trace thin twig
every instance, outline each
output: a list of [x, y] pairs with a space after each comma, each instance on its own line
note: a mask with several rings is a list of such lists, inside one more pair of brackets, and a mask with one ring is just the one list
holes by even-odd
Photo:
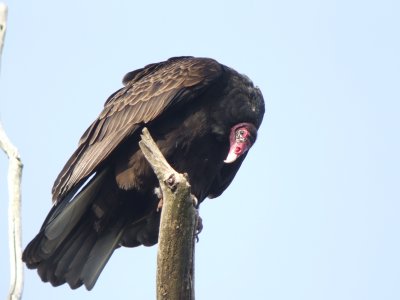
[[22, 254], [21, 241], [21, 196], [20, 189], [23, 163], [22, 163], [17, 149], [11, 142], [3, 129], [2, 125], [0, 123], [0, 148], [4, 150], [9, 159], [8, 181], [9, 199], [8, 219], [9, 223], [8, 228], [10, 258], [10, 285], [8, 299], [11, 300], [17, 300], [21, 298], [23, 286], [23, 267], [21, 258]]
[[2, 53], [4, 42], [6, 30], [7, 18], [7, 14], [8, 10], [7, 6], [3, 3], [0, 3], [0, 63], [1, 61]]
[[[17, 148], [12, 144], [0, 123], [0, 148], [4, 150], [9, 160], [8, 180], [9, 200], [8, 218], [9, 222], [9, 234], [10, 268], [10, 285], [8, 297], [9, 300], [17, 300], [21, 299], [23, 286], [23, 267], [21, 257], [22, 253], [21, 244], [21, 197], [20, 188], [22, 172], [22, 163]], [[7, 6], [0, 2], [0, 63], [5, 39], [7, 16]]]

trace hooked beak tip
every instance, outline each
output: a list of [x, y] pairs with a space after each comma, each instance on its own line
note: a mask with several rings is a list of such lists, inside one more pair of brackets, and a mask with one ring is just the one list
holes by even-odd
[[234, 154], [236, 153], [230, 152], [229, 153], [227, 157], [224, 161], [224, 163], [231, 163], [235, 161], [237, 159], [238, 155]]

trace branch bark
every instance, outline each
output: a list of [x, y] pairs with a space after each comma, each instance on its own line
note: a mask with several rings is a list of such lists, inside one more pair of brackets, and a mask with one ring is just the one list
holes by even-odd
[[[22, 254], [21, 241], [21, 199], [20, 186], [23, 167], [17, 148], [11, 143], [0, 122], [0, 148], [4, 150], [9, 159], [8, 182], [9, 197], [8, 220], [9, 221], [8, 230], [10, 258], [10, 285], [8, 297], [9, 300], [17, 300], [21, 298], [23, 286], [23, 266], [21, 258]], [[0, 2], [0, 63], [5, 38], [7, 17], [7, 6]]]
[[8, 229], [10, 260], [10, 285], [8, 297], [9, 300], [17, 300], [21, 298], [23, 286], [23, 266], [21, 258], [22, 257], [21, 238], [21, 197], [20, 188], [23, 164], [22, 163], [17, 149], [11, 142], [3, 129], [2, 125], [0, 123], [0, 148], [4, 150], [9, 159], [8, 182], [9, 197], [8, 220], [9, 224]]
[[1, 59], [4, 42], [6, 30], [7, 17], [7, 13], [8, 11], [7, 7], [4, 3], [0, 3], [0, 61], [1, 63]]
[[152, 167], [159, 181], [163, 196], [163, 202], [158, 243], [157, 268], [157, 300], [165, 300], [194, 299], [195, 292], [194, 287], [194, 253], [195, 237], [197, 224], [197, 212], [193, 205], [189, 182], [184, 174], [177, 173], [167, 162], [151, 137], [147, 129], [144, 127], [139, 145], [144, 155]]

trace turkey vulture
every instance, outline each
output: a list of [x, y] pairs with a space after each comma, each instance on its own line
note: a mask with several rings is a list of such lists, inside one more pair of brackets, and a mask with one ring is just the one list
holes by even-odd
[[146, 126], [169, 163], [179, 172], [188, 174], [192, 192], [200, 204], [206, 197], [217, 197], [229, 186], [257, 136], [257, 132], [264, 115], [264, 101], [260, 90], [245, 76], [210, 58], [176, 57], [163, 62], [148, 65], [141, 69], [128, 73], [123, 80], [124, 87], [111, 95], [105, 103], [103, 111], [82, 136], [77, 149], [72, 155], [56, 179], [52, 190], [53, 205], [39, 232], [24, 250], [23, 259], [29, 269], [37, 269], [42, 280], [56, 286], [67, 283], [74, 289], [84, 284], [88, 290], [92, 289], [102, 270], [115, 249], [120, 246], [133, 247], [141, 245], [149, 246], [157, 243], [160, 213], [157, 208], [159, 200], [155, 192], [159, 182], [138, 146], [141, 130]]

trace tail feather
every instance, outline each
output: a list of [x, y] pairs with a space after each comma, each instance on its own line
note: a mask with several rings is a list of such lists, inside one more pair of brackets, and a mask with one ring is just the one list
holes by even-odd
[[105, 233], [101, 238], [96, 241], [96, 243], [91, 251], [85, 264], [82, 270], [80, 277], [88, 290], [91, 290], [95, 284], [99, 276], [118, 244], [120, 240], [123, 233], [123, 224], [118, 224]]
[[56, 286], [67, 283], [73, 288], [77, 288], [84, 284], [89, 290], [93, 287], [105, 265], [120, 241], [124, 228], [124, 224], [122, 220], [117, 221], [112, 219], [113, 211], [106, 210], [102, 211], [101, 219], [103, 223], [99, 223], [99, 217], [94, 208], [96, 205], [97, 209], [115, 200], [114, 187], [103, 183], [109, 180], [110, 172], [104, 170], [92, 178], [86, 185], [71, 201], [64, 199], [67, 203], [61, 202], [51, 210], [39, 233], [29, 244], [24, 251], [23, 258], [29, 268], [37, 268], [38, 273], [42, 280]]
[[29, 268], [36, 268], [40, 262], [47, 259], [54, 254], [57, 249], [76, 226], [82, 217], [87, 211], [90, 204], [94, 202], [99, 193], [101, 186], [101, 184], [107, 174], [106, 170], [101, 173], [96, 175], [76, 197], [69, 201], [70, 196], [58, 205], [53, 207], [49, 213], [38, 235], [29, 243], [24, 252], [22, 258], [26, 263]]
[[83, 283], [81, 276], [81, 272], [84, 267], [86, 261], [97, 240], [97, 236], [89, 235], [86, 240], [86, 241], [79, 249], [76, 253], [71, 262], [67, 271], [64, 275], [66, 281], [73, 290], [81, 286]]
[[[87, 224], [82, 225], [80, 231], [75, 232], [73, 237], [69, 240], [57, 254], [54, 258], [54, 267], [55, 267], [53, 272], [56, 277], [59, 278], [65, 277], [65, 274], [72, 268], [72, 264], [75, 259], [81, 264], [85, 263], [84, 262], [85, 255], [82, 255], [82, 249], [91, 249], [96, 241], [96, 235], [92, 231], [90, 227], [90, 222], [86, 221]], [[63, 278], [65, 284], [65, 281], [68, 281], [67, 278]]]
[[[45, 232], [46, 237], [50, 240], [63, 240], [71, 231], [75, 226], [82, 216], [86, 211], [89, 205], [92, 204], [98, 194], [98, 193], [107, 174], [104, 170], [103, 172], [94, 177], [92, 182], [87, 185], [62, 211], [58, 216], [46, 225]], [[56, 248], [59, 245], [55, 245]]]

